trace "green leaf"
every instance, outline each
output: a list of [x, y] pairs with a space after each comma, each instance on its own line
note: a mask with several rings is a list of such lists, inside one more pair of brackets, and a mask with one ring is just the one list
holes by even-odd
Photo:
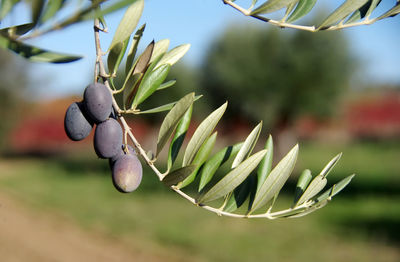
[[13, 8], [18, 2], [21, 2], [18, 0], [3, 0], [1, 1], [0, 2], [0, 20], [4, 20], [3, 19]]
[[227, 212], [234, 212], [236, 209], [241, 207], [251, 192], [252, 187], [251, 186], [253, 181], [252, 181], [254, 177], [250, 175], [234, 190], [229, 199], [223, 210]]
[[178, 188], [182, 188], [185, 187], [194, 181], [196, 175], [202, 164], [206, 161], [214, 147], [217, 135], [217, 132], [216, 132], [208, 138], [203, 144], [198, 151], [194, 159], [191, 164], [195, 165], [198, 167], [193, 171], [194, 172], [190, 175], [183, 181], [177, 185]]
[[133, 70], [133, 74], [138, 73], [144, 73], [147, 68], [153, 53], [154, 45], [155, 45], [154, 40], [146, 47], [146, 48], [141, 55], [137, 60]]
[[296, 8], [291, 14], [288, 18], [287, 21], [289, 23], [293, 22], [301, 18], [310, 12], [315, 5], [315, 4], [317, 0], [300, 0], [297, 5]]
[[145, 29], [146, 24], [143, 24], [136, 32], [134, 36], [133, 37], [132, 43], [126, 60], [125, 73], [128, 75], [129, 72], [131, 71], [133, 63], [137, 50], [138, 45]]
[[40, 23], [42, 24], [44, 23], [55, 16], [55, 15], [63, 6], [66, 1], [64, 0], [50, 0], [52, 1], [48, 1], [46, 6], [40, 19]]
[[372, 0], [372, 3], [371, 3], [369, 8], [365, 16], [367, 18], [369, 18], [371, 14], [381, 2], [381, 0]]
[[61, 63], [66, 63], [75, 61], [80, 59], [83, 57], [59, 53], [50, 51], [29, 45], [23, 43], [18, 41], [7, 39], [6, 37], [0, 36], [0, 48], [8, 49], [29, 60], [33, 62]]
[[172, 66], [173, 65], [183, 57], [189, 49], [190, 48], [190, 44], [184, 44], [174, 48], [165, 54], [161, 60], [158, 63], [156, 67], [158, 67], [164, 64], [168, 64]]
[[118, 70], [118, 68], [124, 56], [129, 42], [129, 38], [128, 38], [124, 41], [116, 44], [110, 51], [108, 55], [107, 62], [108, 69], [109, 73], [111, 76], [115, 76]]
[[188, 176], [195, 170], [196, 166], [192, 165], [188, 166], [182, 167], [176, 170], [175, 170], [164, 177], [162, 181], [165, 185], [169, 187], [177, 184]]
[[39, 20], [43, 10], [46, 3], [46, 1], [44, 0], [31, 0], [31, 13], [32, 23], [37, 24]]
[[368, 2], [366, 3], [361, 7], [357, 10], [353, 12], [353, 14], [349, 17], [345, 23], [345, 24], [349, 24], [357, 21], [362, 19], [363, 18], [367, 15], [369, 16], [371, 13], [374, 8], [375, 10], [375, 8], [380, 0], [368, 0]]
[[262, 185], [266, 179], [268, 175], [269, 175], [272, 168], [273, 154], [273, 140], [271, 135], [270, 135], [266, 143], [265, 148], [267, 152], [260, 164], [260, 165], [257, 171], [257, 192], [259, 191]]
[[122, 90], [123, 88], [123, 105], [124, 109], [128, 108], [132, 104], [137, 87], [139, 83], [143, 76], [143, 73], [137, 73], [130, 76], [123, 85]]
[[295, 191], [295, 195], [293, 203], [293, 206], [296, 206], [300, 198], [303, 194], [310, 182], [312, 178], [311, 171], [308, 169], [307, 169], [303, 171], [298, 180]]
[[19, 36], [23, 35], [31, 30], [35, 25], [34, 23], [25, 23], [27, 24], [22, 24], [10, 27], [0, 29], [0, 32], [3, 36], [8, 37], [8, 36], [13, 37]]
[[191, 163], [193, 159], [200, 147], [204, 142], [210, 135], [216, 126], [225, 111], [227, 106], [227, 102], [220, 107], [208, 116], [198, 127], [194, 133], [188, 144], [184, 155], [183, 162], [183, 167]]
[[257, 192], [254, 200], [252, 209], [249, 212], [249, 214], [265, 205], [269, 201], [277, 194], [278, 194], [281, 189], [289, 177], [295, 165], [298, 153], [298, 145], [296, 145], [277, 165], [271, 172], [263, 184], [258, 192]]
[[395, 6], [385, 13], [374, 20], [380, 20], [388, 17], [392, 17], [395, 16], [400, 13], [400, 2], [398, 1]]
[[[154, 108], [142, 111], [139, 111], [138, 114], [144, 114], [157, 113], [165, 111], [167, 111], [171, 110], [173, 106], [178, 102], [176, 101], [171, 103], [170, 103]], [[195, 96], [194, 101], [196, 101], [202, 97], [202, 95], [198, 95], [200, 96]]]
[[337, 194], [347, 186], [351, 181], [355, 175], [353, 174], [343, 179], [339, 182], [323, 193], [319, 196], [317, 197], [316, 202], [322, 202], [331, 198]]
[[320, 174], [313, 179], [305, 191], [300, 198], [297, 203], [297, 205], [300, 205], [304, 203], [315, 196], [316, 195], [325, 187], [327, 183], [327, 179], [326, 178], [329, 173], [338, 161], [340, 158], [342, 154], [339, 154], [333, 158], [324, 168], [320, 173]]
[[188, 129], [190, 124], [192, 113], [193, 107], [193, 103], [185, 113], [182, 118], [179, 122], [169, 148], [168, 159], [167, 164], [167, 168], [169, 171], [172, 167], [177, 157], [186, 135]]
[[248, 157], [251, 153], [256, 144], [260, 134], [262, 127], [262, 121], [254, 128], [246, 139], [243, 145], [238, 153], [235, 158], [232, 164], [232, 168], [234, 168], [239, 165], [242, 161]]
[[121, 42], [125, 41], [132, 34], [138, 23], [142, 13], [144, 5], [144, 0], [135, 0], [128, 8], [125, 13], [115, 32], [114, 36], [110, 45], [109, 50], [113, 49], [114, 46]]
[[299, 1], [297, 0], [270, 0], [262, 4], [257, 8], [252, 11], [250, 15], [265, 14], [274, 12], [286, 7], [293, 3]]
[[168, 81], [164, 83], [161, 84], [157, 90], [158, 92], [158, 90], [162, 90], [168, 88], [172, 86], [176, 83], [176, 80], [172, 80]]
[[132, 105], [132, 108], [135, 108], [144, 101], [156, 91], [157, 89], [166, 78], [168, 74], [170, 69], [170, 65], [166, 64], [168, 65], [163, 65], [150, 72], [148, 70], [145, 74], [140, 84]]
[[155, 43], [155, 44], [152, 56], [150, 62], [150, 63], [154, 61], [154, 59], [166, 53], [168, 49], [170, 42], [170, 40], [168, 39], [164, 39]]
[[247, 177], [257, 166], [264, 156], [267, 150], [263, 150], [256, 153], [251, 156], [241, 163], [241, 164], [231, 171], [225, 176], [216, 184], [205, 194], [198, 200], [198, 203], [202, 203], [209, 202], [224, 196], [233, 190], [244, 181]]
[[206, 162], [203, 167], [201, 171], [201, 177], [198, 190], [200, 192], [211, 180], [218, 168], [226, 162], [237, 154], [243, 144], [244, 143], [239, 143], [232, 146], [225, 147], [208, 160]]
[[340, 6], [331, 14], [326, 18], [318, 28], [318, 30], [320, 30], [328, 27], [333, 25], [342, 20], [353, 12], [358, 9], [365, 4], [368, 0], [348, 0], [345, 2]]
[[194, 93], [190, 93], [181, 99], [176, 104], [166, 116], [163, 121], [160, 128], [157, 141], [157, 156], [165, 144], [169, 139], [174, 131], [178, 123], [182, 117], [192, 104], [194, 100]]

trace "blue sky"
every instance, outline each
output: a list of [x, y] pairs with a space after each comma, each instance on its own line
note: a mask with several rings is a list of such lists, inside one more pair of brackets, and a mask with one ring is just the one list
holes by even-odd
[[[172, 47], [183, 43], [191, 43], [191, 48], [185, 58], [188, 63], [199, 64], [211, 41], [228, 26], [234, 23], [238, 23], [246, 25], [254, 24], [268, 27], [270, 25], [242, 15], [235, 10], [223, 4], [221, 0], [146, 0], [144, 12], [139, 24], [146, 23], [146, 30], [142, 42], [142, 47], [153, 39], [158, 40], [169, 37]], [[73, 26], [60, 33], [53, 33], [39, 40], [35, 40], [34, 44], [53, 50], [84, 55], [84, 59], [74, 63], [57, 65], [35, 64], [33, 71], [41, 86], [36, 91], [36, 98], [51, 98], [69, 94], [80, 94], [91, 79], [95, 57], [92, 26], [92, 22], [86, 22], [79, 25]], [[369, 26], [364, 26], [343, 30], [349, 38], [349, 42], [353, 51], [363, 62], [362, 79], [368, 82], [395, 84], [400, 84], [400, 16], [381, 21]], [[120, 11], [105, 18], [111, 32], [115, 29], [124, 12]], [[103, 49], [106, 50], [113, 35], [103, 35], [102, 40]], [[387, 9], [394, 1], [385, 0], [383, 4], [389, 4], [383, 7]]]

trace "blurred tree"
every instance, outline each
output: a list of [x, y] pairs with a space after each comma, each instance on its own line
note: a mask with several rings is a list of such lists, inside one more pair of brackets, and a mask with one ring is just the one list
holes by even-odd
[[240, 116], [256, 121], [262, 119], [268, 128], [272, 129], [272, 133], [278, 133], [286, 128], [297, 117], [302, 114], [311, 114], [318, 117], [324, 117], [331, 113], [335, 107], [339, 97], [347, 87], [349, 82], [353, 63], [343, 33], [333, 32], [315, 34], [299, 31], [289, 33], [273, 29], [268, 29], [253, 27], [249, 28], [231, 27], [212, 44], [203, 65], [203, 71], [202, 86], [207, 97], [216, 106], [229, 99], [230, 103], [230, 115]]
[[7, 146], [7, 141], [6, 137], [14, 124], [18, 118], [19, 113], [20, 115], [20, 107], [22, 103], [22, 97], [21, 93], [28, 85], [27, 65], [25, 61], [6, 51], [0, 49], [0, 104], [0, 151], [4, 151]]

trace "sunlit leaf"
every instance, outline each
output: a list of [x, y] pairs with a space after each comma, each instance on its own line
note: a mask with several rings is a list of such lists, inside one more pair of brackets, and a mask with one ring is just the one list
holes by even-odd
[[343, 179], [339, 182], [323, 193], [319, 196], [317, 197], [316, 202], [322, 202], [336, 195], [348, 185], [355, 175], [353, 174]]
[[253, 204], [253, 206], [249, 213], [251, 213], [256, 210], [260, 208], [269, 202], [281, 189], [289, 177], [295, 165], [298, 153], [298, 145], [296, 145], [275, 167], [271, 172], [259, 190], [256, 194]]
[[226, 175], [206, 193], [198, 200], [198, 203], [202, 203], [209, 202], [224, 196], [233, 190], [244, 181], [247, 177], [257, 166], [264, 156], [267, 150], [263, 150], [256, 153], [251, 156], [245, 160], [238, 166]]
[[323, 29], [330, 26], [335, 24], [340, 21], [365, 4], [368, 0], [347, 0], [325, 19], [318, 28], [318, 30]]
[[157, 156], [165, 144], [169, 139], [174, 131], [178, 123], [182, 117], [192, 104], [194, 100], [194, 93], [190, 93], [181, 99], [176, 104], [166, 116], [162, 122], [158, 136], [157, 143]]
[[400, 2], [398, 1], [395, 6], [385, 13], [377, 18], [376, 19], [376, 20], [380, 20], [388, 17], [392, 17], [395, 16], [400, 13]]
[[311, 172], [309, 169], [305, 169], [299, 177], [298, 181], [296, 186], [294, 199], [293, 203], [294, 207], [298, 202], [300, 198], [303, 194], [310, 182], [312, 178]]
[[153, 51], [155, 42], [153, 40], [146, 48], [137, 60], [133, 70], [133, 74], [138, 73], [144, 73], [149, 63], [152, 56]]
[[117, 44], [124, 41], [131, 36], [138, 23], [142, 13], [144, 5], [144, 0], [135, 0], [128, 8], [125, 13], [116, 30], [114, 36], [110, 45], [109, 50], [110, 50]]
[[310, 12], [315, 5], [315, 4], [317, 0], [299, 0], [295, 10], [291, 13], [287, 20], [288, 24], [289, 23], [293, 22], [301, 18]]
[[163, 83], [159, 86], [157, 90], [162, 90], [168, 88], [172, 86], [176, 83], [176, 80], [171, 80], [169, 81], [168, 81], [164, 83]]
[[169, 187], [177, 184], [188, 176], [195, 170], [196, 166], [192, 165], [188, 166], [182, 167], [176, 170], [175, 170], [164, 177], [162, 181], [165, 185]]
[[116, 44], [109, 52], [107, 59], [108, 71], [111, 76], [115, 76], [118, 70], [118, 68], [124, 56], [129, 42], [129, 38], [128, 38], [124, 41]]
[[198, 190], [199, 192], [210, 182], [218, 168], [222, 165], [227, 161], [235, 156], [238, 152], [243, 144], [244, 143], [238, 143], [233, 146], [229, 146], [224, 148], [217, 153], [208, 160], [206, 162], [203, 167], [201, 171], [201, 177]]
[[241, 207], [248, 197], [251, 191], [252, 187], [251, 188], [254, 178], [253, 176], [248, 176], [233, 192], [224, 208], [224, 211], [229, 212], [234, 212], [236, 209]]
[[147, 71], [144, 76], [143, 79], [140, 84], [136, 95], [133, 102], [132, 107], [135, 108], [144, 101], [156, 91], [157, 89], [166, 78], [168, 74], [170, 69], [170, 65], [166, 64], [161, 66], [150, 72]]
[[234, 168], [239, 165], [242, 161], [248, 157], [251, 153], [256, 144], [262, 128], [262, 121], [254, 128], [246, 139], [243, 145], [238, 153], [235, 158], [232, 164], [232, 168]]
[[163, 39], [155, 43], [152, 56], [150, 62], [150, 63], [154, 61], [154, 59], [167, 52], [170, 42], [170, 40], [168, 39]]
[[365, 16], [365, 17], [369, 18], [372, 13], [381, 2], [381, 0], [372, 0], [372, 2]]
[[168, 64], [172, 66], [174, 64], [182, 58], [190, 48], [190, 44], [185, 44], [178, 46], [167, 52], [163, 57], [158, 63], [156, 67], [158, 67], [164, 64]]
[[268, 0], [268, 1], [263, 4], [262, 4], [257, 8], [252, 11], [250, 15], [265, 14], [274, 12], [279, 10], [288, 6], [294, 2], [296, 2], [299, 0]]
[[197, 167], [190, 176], [189, 176], [183, 181], [179, 184], [177, 186], [178, 188], [182, 188], [188, 185], [193, 182], [195, 178], [198, 171], [203, 163], [206, 161], [214, 147], [217, 135], [217, 131], [215, 133], [205, 140], [205, 141], [199, 149], [196, 155], [191, 164], [196, 165]]
[[185, 113], [179, 122], [169, 148], [168, 158], [167, 163], [167, 168], [169, 171], [172, 167], [177, 157], [186, 135], [188, 129], [190, 124], [192, 114], [193, 106], [192, 104], [187, 111]]
[[7, 37], [8, 36], [12, 37], [19, 36], [23, 35], [31, 30], [35, 25], [34, 23], [29, 23], [25, 24], [22, 24], [5, 28], [0, 29], [0, 33], [3, 35]]
[[227, 106], [227, 102], [220, 107], [212, 113], [205, 119], [203, 121], [198, 127], [194, 133], [188, 144], [184, 155], [183, 162], [183, 167], [191, 163], [193, 159], [200, 147], [204, 142], [210, 135], [216, 126], [225, 111]]
[[261, 187], [268, 175], [269, 175], [272, 168], [273, 154], [273, 140], [271, 135], [270, 135], [266, 143], [265, 148], [267, 152], [260, 164], [260, 165], [257, 171], [257, 191], [259, 191]]
[[125, 72], [128, 75], [129, 72], [131, 71], [133, 63], [137, 50], [138, 45], [145, 29], [146, 24], [143, 24], [136, 32], [134, 36], [133, 37], [130, 49], [129, 49], [126, 61]]
[[18, 41], [8, 39], [0, 35], [0, 48], [8, 49], [29, 60], [33, 62], [61, 63], [66, 63], [75, 61], [80, 59], [83, 57], [59, 53], [50, 51], [29, 45], [23, 43]]

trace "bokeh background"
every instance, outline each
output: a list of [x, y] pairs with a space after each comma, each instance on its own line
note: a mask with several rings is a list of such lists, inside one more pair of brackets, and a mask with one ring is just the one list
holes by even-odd
[[[107, 255], [91, 254], [89, 250], [112, 254], [114, 261], [390, 261], [400, 261], [400, 99], [400, 83], [399, 18], [390, 18], [372, 25], [348, 29], [338, 32], [309, 33], [277, 28], [242, 16], [219, 1], [207, 0], [188, 1], [178, 0], [164, 1], [146, 0], [144, 13], [140, 23], [147, 23], [146, 30], [140, 46], [142, 50], [152, 40], [170, 39], [172, 47], [186, 42], [192, 45], [186, 57], [173, 68], [169, 78], [178, 80], [175, 86], [156, 95], [143, 105], [147, 108], [175, 100], [192, 91], [205, 95], [195, 105], [192, 129], [209, 113], [225, 101], [229, 101], [228, 111], [219, 125], [219, 148], [243, 139], [261, 119], [264, 124], [261, 142], [271, 133], [274, 137], [277, 161], [298, 141], [300, 145], [299, 159], [293, 175], [281, 194], [278, 207], [290, 206], [297, 177], [307, 167], [316, 175], [336, 153], [343, 152], [343, 157], [328, 178], [331, 184], [350, 174], [357, 173], [352, 183], [326, 207], [306, 217], [286, 220], [245, 220], [219, 217], [193, 206], [163, 186], [146, 167], [142, 186], [135, 193], [124, 195], [113, 189], [107, 161], [99, 160], [92, 149], [92, 136], [81, 142], [70, 142], [63, 131], [63, 117], [68, 104], [81, 99], [84, 88], [92, 81], [95, 57], [92, 23], [83, 23], [32, 42], [37, 45], [54, 50], [85, 55], [84, 59], [70, 64], [56, 65], [33, 64], [0, 49], [0, 116], [0, 227], [9, 229], [0, 234], [0, 254], [12, 261], [102, 261]], [[159, 126], [165, 114], [129, 118], [133, 132], [147, 149], [154, 149]], [[75, 239], [93, 245], [83, 251], [64, 238], [79, 230]], [[109, 31], [113, 33], [123, 12], [118, 12], [107, 17]], [[21, 8], [1, 26], [25, 20], [26, 15]], [[322, 15], [338, 1], [320, 6], [317, 16]], [[15, 216], [32, 218], [19, 225], [13, 217], [13, 211]], [[102, 43], [105, 50], [112, 37], [103, 34]], [[72, 246], [63, 252], [59, 245]], [[49, 232], [38, 235], [38, 229]], [[23, 250], [15, 255], [16, 247]]]

